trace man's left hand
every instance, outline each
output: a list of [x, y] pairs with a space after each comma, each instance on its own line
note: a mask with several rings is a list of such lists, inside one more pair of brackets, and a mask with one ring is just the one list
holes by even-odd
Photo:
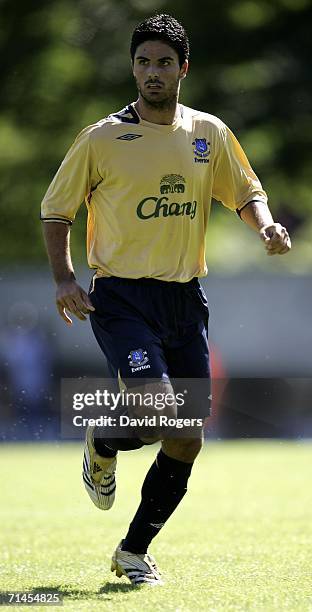
[[285, 227], [278, 223], [274, 223], [274, 224], [263, 227], [259, 232], [260, 238], [264, 241], [266, 250], [268, 255], [283, 254], [287, 253], [291, 248], [291, 241], [288, 233]]

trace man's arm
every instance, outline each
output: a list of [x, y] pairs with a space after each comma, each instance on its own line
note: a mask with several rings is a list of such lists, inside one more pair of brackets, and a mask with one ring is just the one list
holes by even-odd
[[267, 204], [259, 201], [255, 201], [249, 203], [238, 212], [241, 219], [253, 229], [259, 232], [260, 237], [263, 241], [268, 255], [283, 254], [287, 253], [291, 248], [291, 242], [286, 228], [277, 223], [274, 222], [271, 213]]
[[67, 324], [71, 325], [72, 321], [66, 312], [67, 310], [75, 315], [79, 320], [86, 320], [86, 314], [94, 310], [94, 308], [86, 292], [80, 287], [76, 281], [70, 253], [70, 225], [64, 223], [54, 222], [43, 222], [43, 232], [47, 251], [55, 282], [57, 286], [56, 293], [56, 301], [58, 312]]

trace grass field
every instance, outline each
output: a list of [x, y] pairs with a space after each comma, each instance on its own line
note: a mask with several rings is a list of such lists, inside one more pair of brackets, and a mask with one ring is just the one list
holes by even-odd
[[[301, 612], [312, 611], [312, 492], [311, 481], [312, 445], [283, 442], [233, 442], [207, 444], [195, 465], [187, 496], [150, 547], [166, 579], [165, 587], [133, 589], [126, 579], [118, 579], [110, 573], [110, 555], [123, 535], [138, 503], [141, 481], [155, 454], [156, 447], [119, 455], [118, 488], [115, 506], [107, 513], [97, 510], [91, 503], [80, 482], [82, 444], [1, 445], [0, 449], [1, 489], [1, 557], [0, 582], [1, 592], [57, 588], [63, 594], [65, 610], [172, 611], [176, 612], [202, 610], [209, 612], [248, 610], [268, 612], [289, 610]], [[48, 610], [47, 606], [36, 606], [36, 610]], [[20, 605], [1, 608], [20, 609]]]

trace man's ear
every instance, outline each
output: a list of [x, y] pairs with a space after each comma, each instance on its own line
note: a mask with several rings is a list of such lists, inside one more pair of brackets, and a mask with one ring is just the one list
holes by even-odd
[[185, 61], [181, 67], [180, 72], [180, 79], [184, 79], [186, 76], [188, 71], [189, 65], [188, 60], [185, 60]]

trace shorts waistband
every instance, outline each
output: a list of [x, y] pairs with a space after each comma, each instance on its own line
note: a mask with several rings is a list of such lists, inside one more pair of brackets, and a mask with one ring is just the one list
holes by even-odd
[[96, 280], [105, 281], [109, 283], [119, 283], [130, 285], [138, 285], [145, 286], [156, 287], [156, 286], [170, 289], [171, 288], [183, 288], [195, 287], [199, 285], [198, 277], [194, 277], [189, 281], [185, 282], [171, 281], [165, 281], [151, 277], [131, 278], [120, 277], [114, 276], [109, 276], [105, 277], [97, 277]]

